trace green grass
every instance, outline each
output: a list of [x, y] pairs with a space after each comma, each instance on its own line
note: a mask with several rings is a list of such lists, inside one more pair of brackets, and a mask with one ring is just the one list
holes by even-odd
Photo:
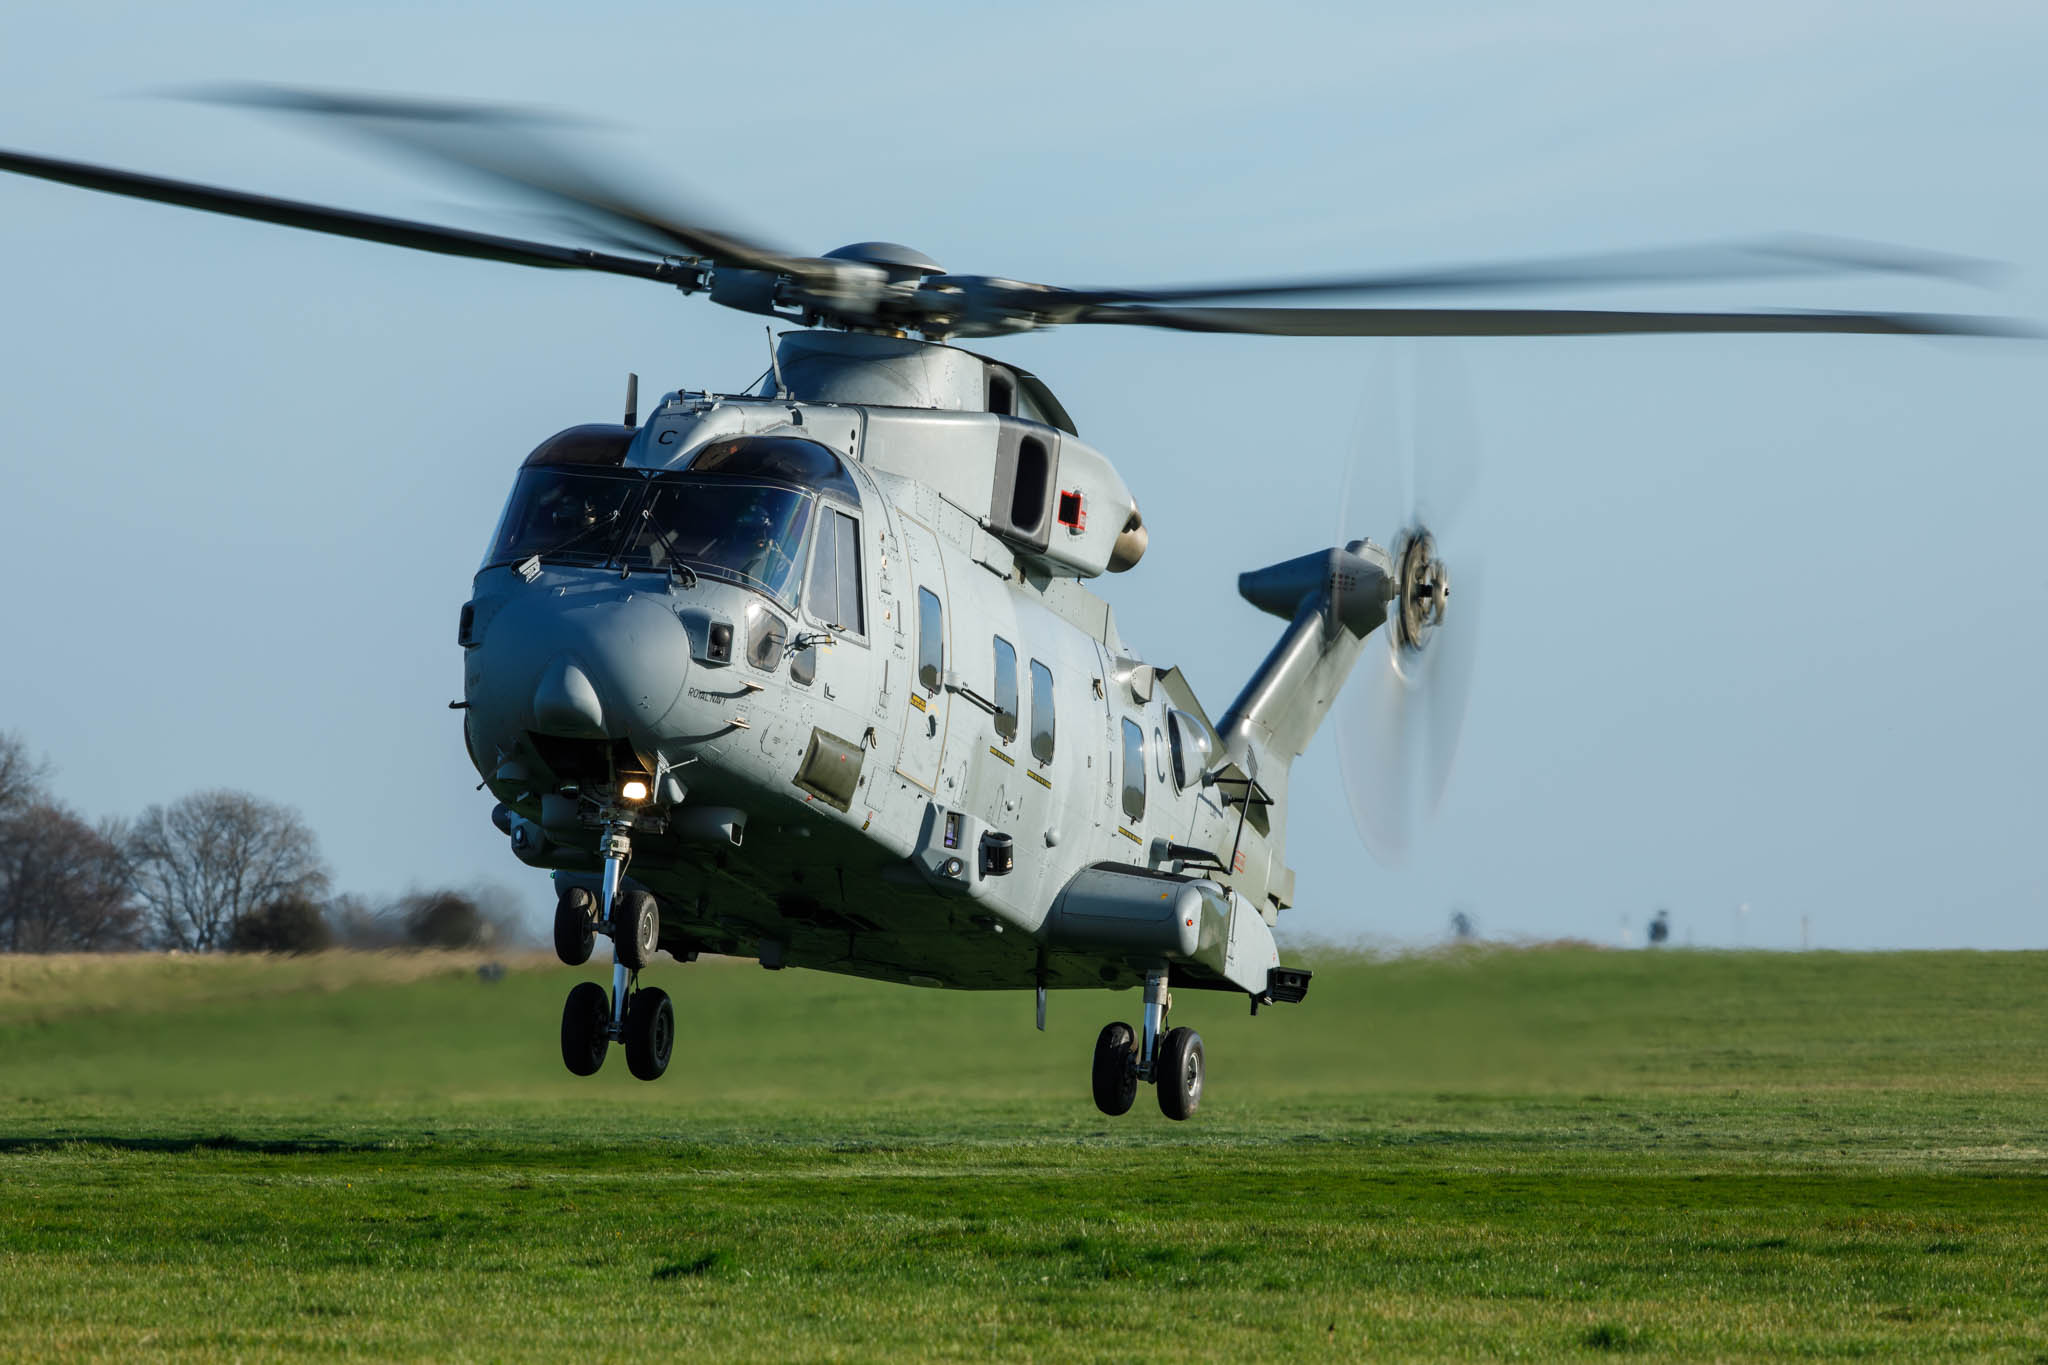
[[1087, 1099], [1087, 1051], [1102, 1022], [1136, 1015], [1134, 994], [1054, 994], [1049, 1034], [1032, 1032], [1030, 996], [936, 993], [714, 961], [656, 972], [678, 1004], [679, 1055], [663, 1082], [635, 1083], [616, 1056], [590, 1081], [563, 1072], [554, 1042], [561, 997], [578, 974], [533, 962], [490, 984], [469, 959], [330, 956], [306, 961], [0, 959], [0, 1357], [194, 1356], [1240, 1359], [1301, 1356], [1741, 1358], [1860, 1355], [2048, 1359], [2048, 954], [1769, 955], [1544, 949], [1380, 961], [1326, 954], [1307, 1004], [1248, 1017], [1226, 998], [1183, 993], [1174, 1016], [1205, 1035], [1211, 1089], [1192, 1123], [1168, 1124], [1146, 1094], [1124, 1120], [1103, 1120]]

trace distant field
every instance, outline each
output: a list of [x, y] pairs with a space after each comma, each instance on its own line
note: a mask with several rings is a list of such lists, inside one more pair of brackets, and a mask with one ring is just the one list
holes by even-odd
[[298, 959], [0, 959], [0, 1357], [234, 1356], [1224, 1359], [1297, 1356], [1987, 1356], [2048, 1361], [2048, 954], [1627, 953], [1557, 947], [1384, 960], [1323, 954], [1308, 1002], [1247, 1018], [1241, 1003], [1186, 992], [1174, 1015], [1205, 1035], [1211, 1088], [1192, 1123], [1169, 1125], [1146, 1094], [1124, 1120], [1103, 1120], [1087, 1099], [1088, 1047], [1103, 1021], [1136, 1016], [1135, 994], [1054, 994], [1048, 1034], [1031, 1030], [1031, 997], [919, 991], [722, 961], [656, 970], [678, 1007], [678, 1058], [661, 1083], [633, 1082], [617, 1055], [587, 1082], [562, 1071], [554, 1040], [562, 995], [579, 975], [534, 958], [487, 982], [475, 957], [337, 955]]

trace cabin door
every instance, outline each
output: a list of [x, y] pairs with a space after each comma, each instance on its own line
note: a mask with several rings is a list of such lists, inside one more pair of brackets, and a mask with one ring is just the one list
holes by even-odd
[[934, 533], [923, 524], [903, 515], [902, 538], [909, 557], [910, 590], [901, 602], [911, 643], [910, 676], [903, 682], [909, 692], [896, 771], [923, 789], [937, 795], [947, 735], [950, 694], [944, 686], [947, 669], [952, 668], [951, 635], [943, 559]]

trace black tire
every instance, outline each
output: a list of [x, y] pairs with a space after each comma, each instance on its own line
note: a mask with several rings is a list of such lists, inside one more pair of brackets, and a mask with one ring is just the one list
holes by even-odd
[[633, 890], [620, 893], [615, 904], [614, 947], [615, 959], [632, 970], [638, 970], [649, 963], [658, 949], [660, 934], [659, 908], [654, 896], [645, 891]]
[[588, 891], [581, 888], [565, 888], [558, 896], [554, 925], [554, 943], [559, 959], [568, 966], [581, 966], [592, 956], [595, 936], [591, 910], [595, 900]]
[[571, 989], [564, 1007], [561, 1033], [562, 1055], [567, 1068], [573, 1075], [586, 1076], [596, 1073], [602, 1066], [609, 1043], [608, 1035], [611, 1017], [610, 1003], [606, 990], [596, 982], [581, 982]]
[[1173, 1028], [1160, 1040], [1155, 1072], [1158, 1100], [1162, 1112], [1167, 1118], [1178, 1121], [1187, 1119], [1199, 1105], [1204, 1085], [1205, 1067], [1203, 1045], [1199, 1035], [1190, 1028]]
[[1136, 1045], [1136, 1034], [1129, 1024], [1113, 1022], [1104, 1027], [1098, 1037], [1093, 1058], [1092, 1077], [1093, 1096], [1099, 1110], [1109, 1116], [1121, 1116], [1132, 1108], [1138, 1088]]
[[624, 1041], [628, 1066], [634, 1076], [643, 1081], [654, 1081], [664, 1073], [670, 1061], [675, 1033], [674, 1015], [669, 997], [659, 988], [648, 988], [635, 992], [628, 1000]]

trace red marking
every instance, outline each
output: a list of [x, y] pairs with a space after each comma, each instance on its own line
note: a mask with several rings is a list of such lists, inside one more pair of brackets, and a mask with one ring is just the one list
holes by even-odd
[[1064, 490], [1059, 493], [1057, 521], [1079, 533], [1085, 526], [1085, 513], [1082, 493], [1078, 490]]
[[1238, 851], [1234, 856], [1233, 861], [1233, 873], [1242, 873], [1245, 869], [1245, 858], [1242, 852]]

